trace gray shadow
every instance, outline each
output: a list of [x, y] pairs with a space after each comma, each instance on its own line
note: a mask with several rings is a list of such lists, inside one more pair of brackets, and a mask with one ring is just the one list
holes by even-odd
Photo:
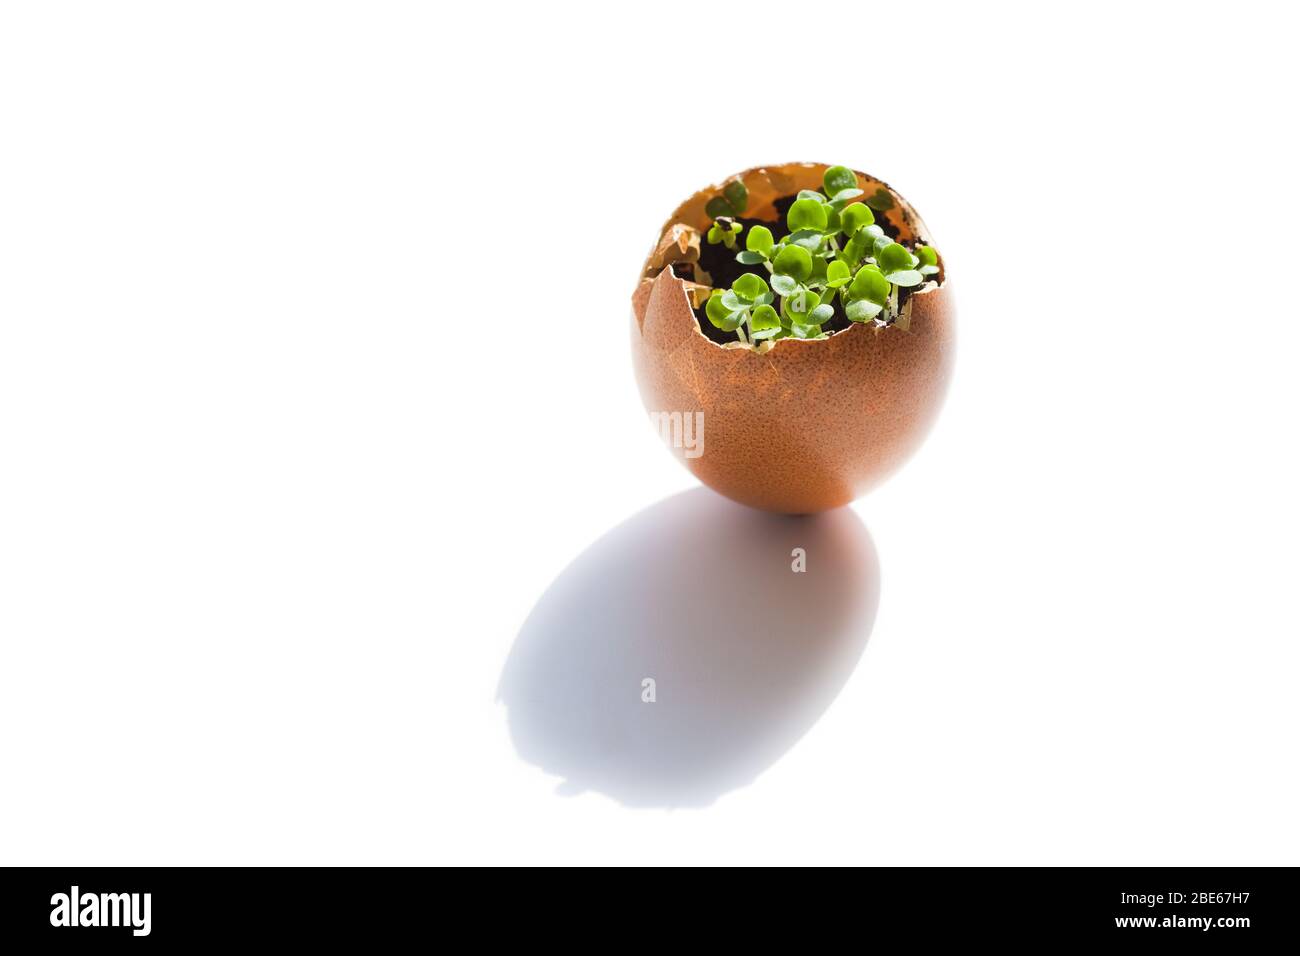
[[[858, 517], [848, 508], [808, 518], [770, 515], [737, 505], [703, 488], [663, 500], [608, 532], [568, 566], [542, 596], [521, 629], [503, 671], [499, 689], [515, 747], [522, 758], [563, 779], [559, 793], [602, 792], [629, 806], [706, 806], [726, 792], [747, 785], [783, 755], [818, 719], [851, 675], [869, 636], [879, 597], [879, 569], [873, 542]], [[806, 550], [807, 572], [792, 572], [792, 548]], [[655, 703], [642, 701], [644, 678], [655, 680]]]

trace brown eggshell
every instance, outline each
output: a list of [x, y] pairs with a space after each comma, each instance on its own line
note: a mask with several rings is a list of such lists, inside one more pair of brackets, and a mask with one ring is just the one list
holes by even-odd
[[[896, 469], [919, 446], [941, 406], [952, 368], [954, 349], [954, 306], [941, 261], [938, 279], [910, 295], [898, 325], [882, 328], [856, 323], [824, 340], [783, 339], [757, 348], [720, 346], [704, 335], [688, 300], [688, 285], [652, 252], [633, 297], [632, 347], [635, 373], [648, 412], [704, 412], [703, 444], [697, 457], [688, 457], [686, 448], [671, 449], [702, 483], [738, 502], [774, 512], [812, 513], [844, 505], [869, 490]], [[820, 189], [825, 164], [790, 164], [749, 170], [739, 176], [750, 192], [748, 216], [775, 221], [774, 200], [806, 189]], [[916, 211], [886, 184], [859, 172], [859, 184], [869, 195], [884, 187], [896, 205], [883, 214], [908, 244], [931, 239]], [[703, 207], [722, 187], [714, 184], [682, 203], [665, 224], [656, 248], [662, 254], [663, 238], [681, 223], [703, 232], [711, 223]]]

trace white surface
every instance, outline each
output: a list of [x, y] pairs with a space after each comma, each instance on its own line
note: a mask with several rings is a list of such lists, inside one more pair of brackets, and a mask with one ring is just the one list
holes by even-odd
[[[0, 26], [0, 862], [49, 864], [462, 862], [1299, 863], [1296, 433], [1300, 323], [1290, 284], [1296, 263], [1295, 14], [1279, 5], [945, 6], [814, 8], [756, 4], [620, 5], [173, 4], [6, 6]], [[879, 557], [879, 612], [861, 660], [835, 675], [843, 686], [792, 747], [761, 740], [752, 784], [700, 783], [704, 806], [631, 808], [598, 787], [573, 796], [516, 750], [497, 691], [516, 635], [561, 572], [615, 525], [695, 484], [649, 433], [630, 373], [626, 305], [636, 270], [665, 214], [696, 186], [756, 163], [802, 158], [856, 165], [890, 181], [922, 211], [948, 261], [961, 312], [957, 375], [940, 423], [914, 461], [855, 508]], [[697, 92], [720, 58], [758, 85], [744, 100]], [[725, 647], [741, 648], [727, 601], [694, 587]], [[616, 536], [610, 554], [672, 553], [665, 537]], [[619, 621], [589, 568], [578, 570], [599, 621]], [[809, 63], [781, 53], [763, 11], [783, 38], [808, 30]], [[636, 597], [635, 566], [609, 568], [616, 593]], [[585, 628], [612, 673], [636, 670]], [[761, 732], [701, 724], [711, 744]], [[790, 694], [767, 669], [760, 687], [784, 707]], [[576, 214], [597, 216], [605, 232], [588, 245]], [[535, 222], [511, 235], [512, 209]], [[657, 652], [642, 620], [634, 639]]]

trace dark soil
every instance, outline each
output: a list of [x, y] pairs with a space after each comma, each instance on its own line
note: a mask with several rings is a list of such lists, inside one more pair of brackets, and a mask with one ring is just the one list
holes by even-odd
[[[736, 261], [736, 254], [743, 249], [743, 241], [731, 250], [721, 243], [712, 246], [701, 236], [700, 268], [711, 276], [713, 288], [727, 289], [744, 273], [752, 271], [768, 280], [766, 269], [761, 265], [746, 265]], [[772, 231], [775, 240], [779, 241], [789, 233], [786, 223], [786, 213], [798, 196], [792, 195], [773, 201], [779, 216], [777, 221], [747, 218], [739, 218], [735, 220], [744, 226], [746, 235], [753, 225], [763, 225]], [[715, 327], [708, 319], [703, 306], [695, 310], [699, 326], [706, 337], [719, 344], [738, 341], [735, 332], [726, 332]], [[823, 331], [832, 334], [848, 328], [851, 324], [845, 315], [842, 302], [837, 298], [833, 303], [834, 317], [822, 325]], [[887, 235], [897, 241], [898, 229], [879, 213], [876, 221]], [[688, 280], [694, 276], [690, 263], [674, 263], [672, 267], [675, 275]], [[900, 308], [911, 290], [900, 288]], [[779, 311], [779, 296], [775, 304]]]

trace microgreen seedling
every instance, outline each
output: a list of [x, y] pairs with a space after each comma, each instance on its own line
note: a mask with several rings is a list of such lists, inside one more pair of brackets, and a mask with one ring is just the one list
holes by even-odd
[[771, 232], [767, 227], [760, 225], [753, 225], [746, 237], [746, 249], [737, 255], [737, 260], [744, 264], [755, 264], [767, 261], [774, 251], [774, 238]]
[[715, 245], [720, 243], [729, 249], [734, 249], [743, 226], [733, 220], [745, 212], [748, 205], [748, 190], [740, 180], [734, 180], [726, 184], [721, 194], [711, 198], [706, 205], [706, 212], [714, 221], [707, 233], [706, 238], [709, 243]]
[[[751, 225], [747, 231], [739, 220], [749, 205], [748, 190], [740, 180], [730, 181], [704, 208], [713, 221], [706, 235], [708, 243], [736, 251], [735, 260], [748, 266], [761, 266], [767, 277], [748, 271], [735, 280], [730, 289], [714, 289], [704, 306], [710, 323], [749, 344], [784, 338], [814, 339], [827, 337], [822, 327], [835, 316], [837, 302], [850, 322], [888, 326], [899, 318], [901, 289], [914, 289], [940, 272], [939, 258], [933, 247], [917, 244], [913, 250], [895, 240], [876, 219], [896, 206], [893, 196], [882, 186], [867, 195], [853, 169], [835, 165], [824, 170], [821, 190], [805, 189], [792, 198], [783, 223]], [[783, 226], [785, 234], [778, 237], [773, 230]]]
[[[754, 273], [745, 273], [735, 280], [730, 290], [714, 290], [706, 304], [706, 314], [712, 324], [725, 331], [735, 331], [742, 342], [752, 341], [756, 333], [763, 332], [771, 328], [770, 321], [777, 314], [772, 307], [774, 297], [766, 281]], [[770, 337], [770, 334], [762, 334], [759, 339]], [[746, 336], [746, 325], [750, 334]]]
[[845, 293], [847, 317], [852, 321], [865, 322], [878, 316], [888, 302], [891, 289], [890, 283], [875, 265], [866, 264], [859, 269]]
[[918, 286], [923, 280], [923, 276], [915, 268], [919, 263], [918, 257], [911, 254], [903, 245], [892, 242], [878, 249], [876, 256], [877, 264], [887, 280], [895, 285], [906, 287]]
[[735, 249], [737, 240], [743, 229], [742, 224], [735, 222], [728, 217], [719, 217], [706, 233], [706, 240], [711, 244], [723, 243], [728, 249]]
[[920, 262], [919, 272], [923, 275], [931, 275], [936, 274], [939, 272], [937, 254], [933, 248], [926, 246], [918, 246], [916, 250], [916, 255]]

